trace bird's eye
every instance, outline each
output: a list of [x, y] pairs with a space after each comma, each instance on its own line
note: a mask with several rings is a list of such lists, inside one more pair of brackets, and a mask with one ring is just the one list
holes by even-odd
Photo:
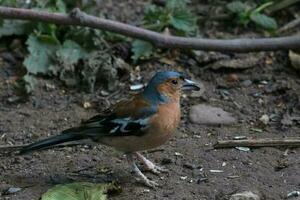
[[175, 80], [170, 81], [173, 83], [171, 84], [177, 85], [179, 83], [177, 82], [179, 81]]

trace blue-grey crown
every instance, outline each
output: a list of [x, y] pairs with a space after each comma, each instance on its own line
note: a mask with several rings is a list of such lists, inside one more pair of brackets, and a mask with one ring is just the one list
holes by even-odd
[[168, 98], [157, 91], [157, 86], [166, 81], [167, 79], [172, 78], [177, 78], [185, 76], [182, 73], [174, 71], [160, 71], [162, 72], [157, 72], [150, 81], [146, 87], [142, 94], [149, 102], [156, 105], [161, 103], [165, 103], [168, 102]]

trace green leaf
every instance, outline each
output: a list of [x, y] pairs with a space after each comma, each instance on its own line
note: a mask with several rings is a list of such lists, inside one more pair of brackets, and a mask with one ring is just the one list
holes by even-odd
[[48, 43], [40, 41], [34, 34], [31, 34], [28, 38], [26, 42], [28, 46], [29, 54], [25, 59], [23, 63], [29, 73], [34, 74], [39, 74], [37, 73], [46, 74], [50, 71], [48, 71], [49, 67], [53, 61], [53, 57], [58, 47], [58, 45], [52, 43]]
[[26, 27], [29, 23], [24, 21], [16, 20], [3, 20], [3, 22], [0, 28], [0, 37], [6, 36], [17, 35], [22, 35], [26, 33], [27, 27]]
[[132, 58], [135, 62], [136, 61], [141, 58], [146, 58], [150, 57], [153, 51], [153, 45], [150, 43], [145, 41], [139, 40], [134, 40], [132, 44], [132, 51], [133, 53]]
[[167, 0], [166, 4], [166, 8], [173, 10], [176, 9], [182, 9], [186, 8], [186, 0]]
[[76, 183], [64, 184], [57, 185], [50, 189], [45, 193], [42, 195], [41, 200], [106, 200], [107, 195], [106, 194], [108, 189], [110, 189], [111, 185], [109, 184], [96, 184], [85, 182], [80, 182]]
[[196, 28], [196, 19], [194, 15], [190, 12], [189, 11], [184, 9], [179, 9], [181, 10], [176, 10], [170, 18], [170, 23], [174, 28], [185, 32], [188, 33], [195, 30]]
[[270, 17], [263, 14], [257, 13], [258, 12], [253, 12], [252, 14], [251, 12], [250, 19], [258, 25], [267, 30], [274, 30], [278, 28], [277, 23], [275, 19]]
[[238, 14], [239, 13], [245, 12], [247, 9], [247, 5], [243, 3], [240, 1], [234, 1], [232, 2], [227, 4], [226, 7], [230, 12]]
[[87, 54], [85, 50], [80, 47], [77, 43], [71, 40], [66, 40], [61, 47], [61, 48], [58, 49], [56, 53], [57, 57], [64, 63], [67, 63], [73, 65], [73, 64], [77, 64], [78, 60], [81, 59], [85, 58]]
[[266, 8], [272, 5], [273, 5], [274, 2], [270, 1], [268, 2], [267, 2], [261, 5], [254, 10], [254, 12], [260, 13], [262, 11]]
[[67, 11], [65, 3], [63, 0], [56, 0], [56, 6], [57, 10], [61, 13], [66, 13]]
[[163, 31], [164, 28], [168, 26], [169, 20], [169, 13], [166, 9], [160, 8], [156, 6], [152, 5], [151, 5], [146, 8], [145, 15], [143, 19], [143, 26], [148, 29], [160, 32]]
[[37, 84], [37, 80], [31, 75], [27, 73], [26, 75], [22, 77], [23, 80], [25, 84], [24, 87], [26, 88], [24, 88], [26, 93], [28, 94], [32, 92], [33, 91], [36, 84]]

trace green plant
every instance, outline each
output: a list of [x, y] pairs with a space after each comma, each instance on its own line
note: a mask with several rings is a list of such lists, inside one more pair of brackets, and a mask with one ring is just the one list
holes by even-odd
[[[188, 36], [195, 35], [197, 29], [196, 20], [196, 16], [188, 9], [186, 4], [186, 0], [167, 0], [165, 7], [159, 7], [154, 5], [150, 5], [146, 8], [145, 15], [142, 21], [142, 25], [144, 28], [152, 30], [158, 32], [162, 32], [167, 29], [174, 35], [184, 36]], [[137, 40], [133, 40], [133, 46], [132, 50], [133, 54], [132, 59], [136, 61], [141, 58], [147, 58], [151, 56], [154, 49], [151, 43], [145, 41]]]
[[232, 2], [227, 4], [226, 8], [236, 19], [237, 23], [241, 24], [245, 26], [247, 25], [251, 22], [255, 23], [256, 25], [268, 31], [273, 31], [277, 29], [277, 23], [275, 19], [266, 15], [262, 13], [261, 13], [264, 9], [273, 4], [272, 0], [267, 2], [259, 6], [256, 5], [252, 6], [249, 5], [240, 1], [234, 1]]
[[[13, 20], [2, 20], [0, 28], [0, 37], [11, 36], [27, 36], [26, 42], [28, 53], [25, 57], [23, 64], [27, 72], [18, 83], [20, 83], [18, 89], [23, 88], [25, 93], [32, 93], [35, 83], [34, 76], [39, 75], [55, 76], [68, 86], [83, 86], [91, 91], [93, 91], [97, 76], [99, 70], [104, 70], [107, 76], [103, 78], [104, 82], [106, 77], [110, 77], [112, 84], [109, 83], [105, 84], [108, 90], [113, 90], [117, 79], [115, 67], [108, 67], [113, 64], [107, 61], [115, 58], [109, 52], [101, 53], [101, 57], [94, 57], [95, 52], [103, 50], [106, 46], [104, 45], [106, 38], [110, 41], [120, 41], [125, 39], [116, 34], [107, 33], [102, 31], [83, 27], [60, 26], [52, 24], [37, 22], [32, 22]], [[23, 1], [14, 1], [0, 0], [3, 5], [18, 7], [23, 7], [40, 10], [45, 10], [52, 12], [69, 13], [71, 8], [76, 7], [76, 1], [49, 0], [45, 1], [32, 0], [27, 4], [19, 4]], [[92, 10], [91, 7], [96, 7], [90, 3], [86, 5], [81, 5], [83, 9]], [[95, 66], [95, 63], [102, 66]]]

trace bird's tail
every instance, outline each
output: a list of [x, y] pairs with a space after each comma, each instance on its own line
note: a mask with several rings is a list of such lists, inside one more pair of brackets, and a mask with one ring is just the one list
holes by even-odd
[[63, 143], [73, 141], [84, 139], [84, 136], [81, 134], [68, 132], [72, 129], [70, 129], [68, 130], [63, 132], [62, 134], [45, 139], [31, 144], [26, 146], [21, 149], [19, 153], [22, 154], [24, 154], [32, 151], [37, 150], [43, 149], [48, 147]]

